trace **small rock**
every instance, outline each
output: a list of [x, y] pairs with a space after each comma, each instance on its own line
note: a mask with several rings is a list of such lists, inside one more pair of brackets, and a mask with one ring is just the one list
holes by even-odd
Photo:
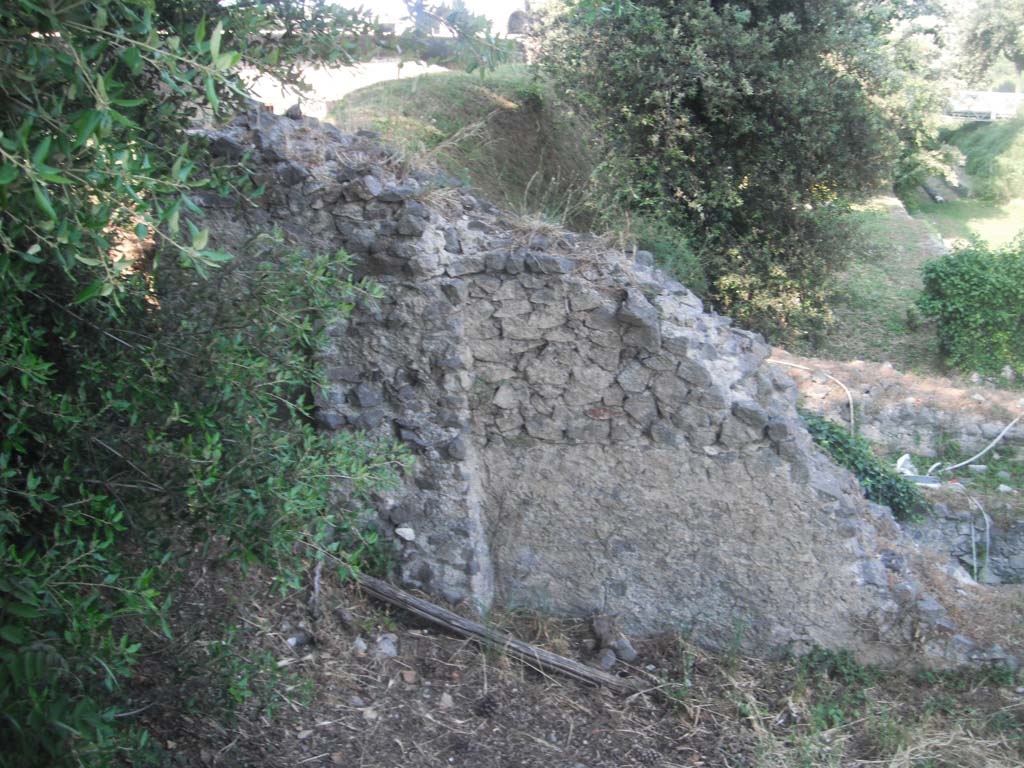
[[997, 489], [998, 492], [1004, 494], [1010, 494], [1014, 493], [1014, 489], [1010, 486], [1004, 484], [1000, 484]]
[[605, 671], [612, 669], [618, 659], [615, 652], [611, 647], [604, 647], [598, 654], [596, 658], [596, 663], [599, 668]]
[[971, 395], [972, 400], [980, 403], [985, 402], [985, 397], [979, 393], [975, 393]]
[[463, 250], [457, 231], [454, 227], [449, 226], [445, 228], [443, 233], [445, 245], [445, 250], [451, 253], [461, 254]]
[[888, 549], [882, 551], [879, 556], [881, 562], [886, 569], [895, 573], [902, 573], [906, 571], [907, 565], [906, 557]]
[[422, 236], [426, 230], [426, 223], [424, 219], [407, 213], [400, 217], [397, 224], [397, 230], [400, 235], [416, 237]]
[[414, 529], [407, 526], [402, 526], [395, 529], [395, 535], [407, 542], [411, 542], [415, 540], [416, 536]]
[[967, 468], [972, 472], [976, 474], [983, 474], [987, 473], [988, 469], [988, 465], [976, 464], [970, 464]]
[[610, 646], [618, 658], [625, 662], [629, 663], [635, 661], [638, 655], [637, 651], [633, 647], [631, 643], [625, 636], [619, 638], [614, 642]]
[[303, 117], [301, 108], [300, 104], [296, 103], [288, 108], [285, 112], [285, 116], [293, 120], [299, 120]]
[[365, 656], [368, 650], [368, 646], [365, 640], [360, 636], [353, 641], [353, 648], [357, 656]]
[[997, 478], [1004, 480], [1010, 480], [1012, 476], [1008, 471], [1004, 470], [997, 471]]
[[570, 259], [541, 252], [531, 252], [528, 255], [525, 261], [526, 266], [531, 272], [546, 274], [567, 274], [572, 271], [573, 263]]
[[245, 147], [236, 141], [226, 136], [221, 135], [217, 135], [210, 144], [209, 150], [211, 155], [215, 157], [222, 157], [230, 161], [235, 162], [241, 160], [245, 152]]
[[366, 702], [358, 695], [353, 695], [348, 698], [347, 703], [351, 706], [357, 708], [362, 708], [366, 706]]
[[304, 630], [300, 630], [291, 636], [287, 638], [286, 642], [291, 648], [296, 649], [307, 646], [313, 643], [314, 639], [313, 635]]
[[381, 402], [381, 396], [379, 391], [371, 385], [364, 383], [358, 386], [355, 393], [358, 403], [362, 408], [367, 408], [379, 405]]
[[454, 706], [454, 702], [453, 698], [449, 692], [445, 692], [440, 695], [438, 707], [442, 710], [446, 710], [450, 709]]
[[367, 174], [360, 179], [359, 183], [355, 186], [355, 190], [358, 197], [364, 200], [369, 200], [379, 195], [383, 190], [383, 185], [376, 177], [371, 174]]
[[467, 455], [467, 448], [465, 440], [460, 435], [450, 440], [446, 447], [446, 452], [449, 458], [457, 461], [461, 461], [465, 459]]
[[530, 249], [531, 248], [542, 251], [546, 250], [552, 245], [552, 239], [546, 235], [537, 233], [533, 235], [529, 242]]
[[286, 186], [294, 186], [299, 184], [305, 180], [309, 174], [307, 169], [302, 165], [293, 161], [289, 160], [277, 165], [275, 169], [277, 175], [281, 182]]
[[387, 633], [380, 636], [376, 642], [374, 647], [373, 656], [377, 659], [394, 658], [398, 656], [398, 636], [392, 633]]

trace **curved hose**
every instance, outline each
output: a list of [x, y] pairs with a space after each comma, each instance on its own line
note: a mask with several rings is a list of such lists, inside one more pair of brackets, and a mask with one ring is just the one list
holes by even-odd
[[[977, 459], [982, 457], [995, 447], [1012, 428], [1024, 417], [1024, 412], [1009, 423], [990, 444], [981, 451], [970, 458], [956, 464], [938, 470], [939, 473], [946, 472], [972, 463]], [[929, 470], [929, 475], [934, 468], [938, 465], [933, 465]]]

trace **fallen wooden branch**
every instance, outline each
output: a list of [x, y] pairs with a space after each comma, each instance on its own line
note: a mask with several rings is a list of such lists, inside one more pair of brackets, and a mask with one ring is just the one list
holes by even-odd
[[534, 663], [545, 669], [557, 672], [593, 685], [603, 686], [627, 693], [635, 693], [649, 686], [638, 680], [619, 677], [594, 668], [519, 640], [508, 634], [467, 619], [447, 609], [412, 595], [382, 580], [362, 574], [356, 574], [356, 579], [364, 590], [374, 597], [403, 609], [461, 636], [469, 638], [483, 645], [496, 646], [527, 663]]

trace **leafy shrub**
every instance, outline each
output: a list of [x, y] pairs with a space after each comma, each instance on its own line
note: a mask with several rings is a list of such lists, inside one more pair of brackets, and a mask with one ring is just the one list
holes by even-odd
[[928, 503], [913, 484], [888, 467], [876, 457], [864, 439], [852, 434], [847, 428], [805, 411], [801, 414], [815, 443], [821, 447], [839, 464], [852, 472], [860, 482], [865, 497], [874, 502], [888, 506], [897, 519], [908, 519], [921, 514], [929, 508]]
[[855, 20], [853, 6], [839, 0], [814, 4], [749, 0], [739, 3], [580, 0], [550, 26], [541, 60], [563, 94], [581, 107], [607, 139], [609, 156], [600, 168], [600, 179], [619, 205], [637, 214], [663, 219], [684, 233], [700, 257], [714, 303], [775, 340], [807, 334], [828, 321], [821, 276], [839, 268], [846, 246], [828, 208], [845, 197], [872, 190], [890, 174], [899, 152], [918, 146], [920, 104], [928, 102], [925, 78], [914, 80], [916, 107], [903, 102], [907, 68], [920, 66], [921, 58], [896, 55], [900, 47], [889, 33], [896, 28], [903, 4], [874, 5]]
[[923, 314], [936, 320], [940, 348], [954, 366], [967, 370], [995, 373], [1007, 366], [1024, 374], [1024, 239], [1018, 239], [1016, 243], [1000, 250], [992, 250], [979, 242], [924, 264], [924, 290], [917, 304]]
[[785, 231], [781, 236], [770, 227], [759, 228], [747, 239], [708, 248], [705, 262], [710, 273], [718, 276], [713, 283], [712, 293], [721, 309], [747, 327], [763, 330], [774, 341], [782, 343], [805, 339], [814, 343], [832, 327], [833, 319], [830, 303], [833, 287], [833, 275], [844, 263], [856, 221], [840, 206], [829, 206], [818, 209], [777, 212], [777, 222], [786, 222]]
[[[313, 428], [311, 392], [323, 382], [314, 357], [325, 322], [344, 316], [356, 300], [372, 300], [376, 287], [347, 280], [345, 255], [316, 256], [285, 249], [271, 234], [255, 238], [254, 250], [223, 266], [215, 280], [192, 285], [193, 272], [163, 269], [153, 291], [140, 274], [127, 278], [119, 289], [120, 311], [110, 313], [91, 303], [73, 310], [43, 303], [51, 330], [60, 332], [37, 376], [6, 375], [3, 392], [23, 405], [2, 458], [6, 488], [0, 528], [3, 606], [0, 616], [0, 704], [6, 716], [0, 765], [56, 765], [66, 758], [96, 764], [124, 738], [113, 696], [140, 651], [139, 619], [160, 627], [162, 608], [157, 570], [124, 553], [124, 540], [132, 528], [140, 556], [165, 557], [217, 540], [222, 554], [245, 563], [268, 563], [282, 591], [298, 588], [311, 562], [322, 559], [354, 569], [378, 555], [370, 549], [351, 547], [362, 500], [391, 481], [404, 466], [408, 455], [394, 444], [381, 444], [356, 433], [328, 435]], [[142, 532], [155, 536], [172, 525], [178, 543], [153, 556]], [[342, 475], [350, 482], [352, 503], [346, 509], [330, 498], [333, 482]], [[43, 361], [41, 349], [18, 358], [5, 349], [7, 366]], [[29, 457], [21, 490], [10, 487]], [[27, 310], [12, 302], [8, 321]]]
[[[276, 241], [259, 238], [251, 258], [224, 270], [232, 256], [212, 249], [193, 196], [254, 192], [240, 166], [215, 167], [189, 129], [199, 122], [231, 116], [246, 105], [240, 64], [295, 82], [298, 63], [346, 60], [372, 26], [357, 13], [322, 3], [111, 0], [40, 5], [28, 0], [0, 5], [5, 40], [0, 60], [0, 486], [0, 766], [101, 765], [146, 737], [119, 718], [119, 687], [140, 654], [141, 621], [161, 628], [168, 598], [160, 593], [161, 552], [154, 555], [143, 534], [173, 521], [195, 542], [223, 537], [236, 558], [271, 563], [284, 589], [295, 586], [310, 557], [347, 557], [334, 528], [348, 529], [358, 509], [333, 509], [326, 494], [334, 473], [354, 478], [354, 500], [393, 477], [405, 458], [393, 445], [375, 445], [358, 433], [330, 439], [312, 428], [310, 394], [319, 379], [311, 354], [322, 317], [372, 293], [371, 286], [348, 283], [342, 258], [285, 252]], [[201, 280], [180, 280], [169, 290], [166, 267], [178, 260], [205, 277], [218, 272], [247, 295], [223, 304]], [[163, 267], [155, 273], [146, 256], [152, 242]]]

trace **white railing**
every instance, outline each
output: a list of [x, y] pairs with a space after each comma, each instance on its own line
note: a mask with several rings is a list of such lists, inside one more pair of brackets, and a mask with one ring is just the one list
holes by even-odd
[[961, 91], [951, 97], [946, 110], [946, 114], [959, 119], [978, 121], [991, 121], [1011, 119], [1017, 115], [1024, 103], [1024, 94], [984, 91]]

